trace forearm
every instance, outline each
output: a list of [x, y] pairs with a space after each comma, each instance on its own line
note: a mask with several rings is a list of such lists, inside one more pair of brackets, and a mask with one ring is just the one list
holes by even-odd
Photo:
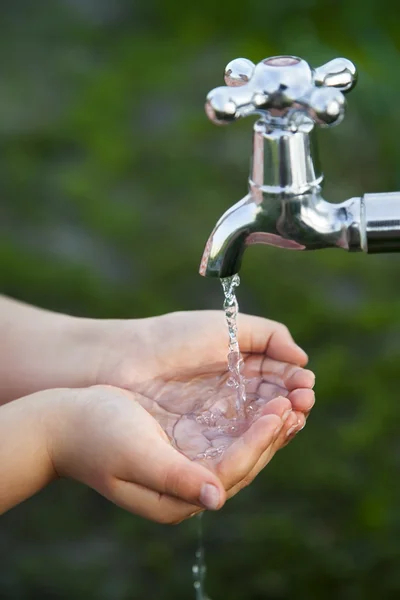
[[[57, 477], [48, 450], [48, 428], [53, 409], [54, 392], [47, 391], [17, 400], [0, 407], [0, 514], [6, 511], [34, 494]], [[60, 391], [55, 392], [60, 396]]]
[[81, 319], [40, 309], [0, 296], [0, 405], [11, 400], [45, 389], [65, 387], [83, 387], [93, 382], [92, 364], [94, 370], [95, 360], [97, 329], [93, 320]]

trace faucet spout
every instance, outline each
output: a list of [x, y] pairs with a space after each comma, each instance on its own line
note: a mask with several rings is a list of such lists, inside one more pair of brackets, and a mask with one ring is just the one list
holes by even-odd
[[370, 254], [377, 253], [400, 252], [400, 192], [369, 194], [347, 200], [339, 204], [334, 204], [322, 199], [319, 187], [308, 193], [296, 196], [286, 196], [267, 193], [262, 194], [262, 201], [259, 189], [254, 189], [241, 201], [226, 212], [218, 222], [206, 245], [201, 262], [200, 273], [205, 276], [222, 278], [234, 275], [239, 272], [243, 255], [248, 245], [261, 244], [296, 250], [314, 250], [330, 248], [339, 248], [349, 251], [363, 251]]
[[200, 273], [205, 276], [223, 278], [234, 275], [239, 272], [244, 251], [249, 245], [260, 244], [295, 250], [312, 250], [337, 247], [351, 251], [358, 251], [364, 249], [364, 236], [361, 220], [361, 198], [352, 198], [340, 204], [333, 204], [323, 200], [318, 187], [305, 194], [296, 196], [265, 193], [255, 188], [242, 200], [226, 212], [218, 222], [207, 242], [201, 262]]
[[226, 211], [217, 223], [206, 244], [201, 261], [199, 273], [204, 276], [223, 278], [231, 276], [239, 272], [242, 258], [246, 245], [246, 241], [254, 230], [256, 226], [257, 216], [261, 208], [251, 201], [251, 196], [249, 195]]

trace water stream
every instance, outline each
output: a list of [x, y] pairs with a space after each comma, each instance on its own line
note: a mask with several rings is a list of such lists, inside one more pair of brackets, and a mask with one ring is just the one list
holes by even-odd
[[239, 307], [235, 292], [235, 288], [239, 286], [240, 282], [239, 274], [221, 280], [225, 298], [223, 304], [228, 331], [229, 339], [228, 366], [231, 375], [227, 383], [237, 390], [236, 406], [237, 412], [237, 417], [241, 419], [245, 418], [246, 393], [245, 388], [245, 380], [242, 374], [243, 361], [241, 357], [238, 339], [237, 318]]
[[205, 592], [204, 585], [206, 571], [205, 556], [203, 538], [203, 517], [204, 513], [200, 513], [195, 517], [197, 520], [197, 549], [195, 555], [195, 562], [192, 568], [193, 578], [193, 583], [197, 600], [209, 600], [209, 599]]
[[[245, 387], [246, 381], [242, 373], [243, 361], [241, 357], [238, 339], [237, 318], [239, 307], [235, 292], [240, 283], [239, 274], [232, 277], [221, 279], [224, 295], [224, 301], [223, 306], [225, 314], [229, 337], [228, 366], [231, 375], [226, 383], [237, 391], [236, 400], [236, 417], [232, 420], [242, 422], [246, 420], [246, 392]], [[196, 600], [210, 600], [206, 594], [204, 585], [206, 572], [205, 553], [203, 539], [203, 512], [196, 516], [197, 522], [197, 549], [195, 555], [195, 562], [192, 568]], [[223, 453], [225, 447], [212, 448], [213, 455], [210, 451], [204, 453], [204, 457], [209, 458]], [[237, 426], [232, 424], [228, 427], [233, 435]], [[227, 427], [223, 428], [220, 425], [219, 430], [225, 429], [226, 434], [228, 432]], [[200, 418], [204, 419], [204, 415]]]

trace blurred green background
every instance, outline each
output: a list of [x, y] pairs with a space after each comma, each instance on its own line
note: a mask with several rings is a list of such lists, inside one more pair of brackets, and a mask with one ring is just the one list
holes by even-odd
[[[234, 57], [245, 56], [256, 62], [272, 54], [298, 54], [316, 66], [341, 54], [353, 60], [359, 68], [359, 85], [350, 96], [347, 118], [339, 128], [319, 132], [320, 154], [326, 176], [325, 197], [337, 201], [366, 192], [400, 190], [400, 115], [397, 104], [400, 92], [398, 9], [383, 0], [304, 0], [203, 2], [104, 0], [3, 0], [0, 5], [0, 286], [3, 293], [55, 310], [96, 317], [142, 317], [174, 310], [222, 307], [219, 282], [202, 278], [196, 273], [206, 239], [219, 216], [246, 193], [252, 126], [251, 118], [228, 128], [214, 128], [202, 111], [206, 92], [222, 83], [223, 66]], [[305, 431], [273, 461], [257, 481], [219, 512], [205, 518], [209, 594], [213, 600], [312, 599], [388, 599], [400, 597], [400, 435], [399, 371], [400, 347], [400, 256], [349, 255], [339, 250], [305, 254], [252, 246], [245, 255], [238, 298], [242, 310], [285, 322], [308, 352], [317, 377], [317, 403]], [[0, 519], [0, 599], [187, 600], [193, 597], [190, 569], [195, 548], [195, 523], [188, 522], [174, 528], [154, 525], [129, 515], [77, 483], [59, 482]]]

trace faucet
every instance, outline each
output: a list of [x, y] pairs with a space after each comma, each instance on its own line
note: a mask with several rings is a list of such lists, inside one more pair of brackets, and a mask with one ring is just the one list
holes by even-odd
[[250, 244], [263, 244], [295, 250], [313, 250], [327, 248], [341, 248], [348, 251], [362, 251], [370, 253], [400, 252], [400, 192], [366, 194], [361, 197], [354, 197], [337, 204], [326, 201], [322, 195], [323, 174], [319, 165], [314, 126], [330, 127], [340, 123], [344, 116], [346, 102], [344, 94], [352, 90], [357, 82], [357, 72], [353, 63], [343, 58], [337, 58], [314, 70], [304, 59], [293, 56], [275, 56], [263, 60], [256, 65], [244, 58], [235, 59], [226, 66], [224, 78], [226, 85], [213, 90], [208, 94], [205, 107], [208, 118], [217, 125], [228, 124], [248, 115], [259, 115], [259, 120], [254, 124], [252, 157], [247, 195], [230, 209], [219, 219], [206, 244], [200, 267], [200, 275], [222, 278], [233, 276], [239, 272], [244, 251]]

